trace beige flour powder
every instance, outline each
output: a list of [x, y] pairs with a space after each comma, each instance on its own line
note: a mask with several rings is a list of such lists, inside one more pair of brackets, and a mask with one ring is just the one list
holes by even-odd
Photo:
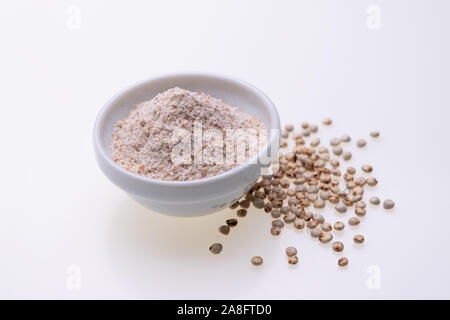
[[[203, 93], [192, 92], [179, 88], [173, 88], [157, 95], [151, 100], [140, 103], [134, 107], [126, 118], [117, 122], [113, 131], [110, 147], [113, 160], [127, 170], [142, 176], [161, 180], [176, 181], [196, 180], [217, 175], [227, 171], [239, 165], [235, 157], [231, 163], [226, 151], [227, 131], [239, 129], [240, 134], [259, 136], [259, 146], [265, 143], [266, 137], [264, 125], [252, 116], [226, 104], [222, 101]], [[209, 143], [202, 140], [200, 147], [202, 156], [205, 152], [207, 154], [200, 159], [194, 157], [195, 153], [189, 153], [188, 163], [178, 163], [173, 160], [173, 150], [183, 138], [174, 138], [174, 129], [181, 128], [192, 134], [197, 124], [200, 123], [204, 138], [207, 130], [213, 129], [223, 135], [223, 147], [216, 150], [223, 150], [223, 161], [211, 161], [209, 154], [216, 156], [215, 151], [208, 153]], [[253, 156], [259, 147], [250, 148], [250, 143], [245, 143], [245, 150], [247, 158]], [[187, 141], [195, 141], [193, 136]], [[194, 143], [190, 151], [194, 149]]]

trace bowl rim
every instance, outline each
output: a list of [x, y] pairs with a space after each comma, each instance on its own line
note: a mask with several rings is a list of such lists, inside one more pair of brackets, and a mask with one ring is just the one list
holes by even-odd
[[[101, 131], [102, 125], [106, 120], [106, 115], [114, 102], [123, 95], [147, 83], [174, 77], [203, 76], [230, 81], [245, 87], [249, 90], [257, 94], [266, 101], [265, 106], [269, 113], [270, 126], [269, 130], [274, 129], [280, 132], [281, 128], [279, 114], [274, 104], [266, 94], [252, 84], [237, 78], [219, 73], [209, 72], [178, 72], [166, 73], [144, 79], [136, 82], [120, 90], [105, 103], [99, 112], [96, 118], [93, 129], [94, 145], [98, 155], [112, 168], [119, 171], [123, 175], [131, 179], [140, 181], [142, 183], [169, 187], [192, 186], [198, 186], [219, 181], [231, 176], [238, 175], [251, 165], [256, 160], [269, 150], [279, 137], [279, 135], [273, 135], [260, 150], [257, 155], [236, 167], [215, 176], [195, 180], [179, 181], [170, 181], [144, 177], [129, 171], [114, 162], [107, 152], [105, 151], [101, 142]], [[272, 161], [275, 155], [271, 155]]]

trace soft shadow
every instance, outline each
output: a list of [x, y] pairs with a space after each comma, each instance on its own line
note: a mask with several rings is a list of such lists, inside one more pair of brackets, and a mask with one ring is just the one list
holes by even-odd
[[[225, 219], [237, 216], [228, 209], [209, 216], [190, 218], [175, 218], [152, 212], [129, 199], [124, 199], [122, 205], [112, 214], [109, 232], [109, 253], [112, 269], [123, 284], [135, 291], [141, 291], [150, 292], [160, 298], [169, 297], [186, 297], [188, 292], [190, 297], [209, 298], [211, 290], [223, 290], [231, 292], [251, 287], [250, 282], [247, 286], [241, 283], [254, 281], [266, 276], [266, 271], [254, 272], [249, 276], [247, 272], [241, 272], [252, 268], [247, 255], [243, 261], [239, 248], [254, 228], [262, 228], [262, 225], [256, 225], [240, 222], [248, 217], [239, 219], [240, 223], [234, 228], [228, 236], [220, 235], [217, 229], [219, 225], [224, 223]], [[212, 255], [207, 248], [214, 242], [224, 243], [224, 251], [218, 255]]]

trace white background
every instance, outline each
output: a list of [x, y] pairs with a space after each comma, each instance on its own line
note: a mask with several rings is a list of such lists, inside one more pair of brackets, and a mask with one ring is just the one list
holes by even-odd
[[[450, 112], [450, 1], [300, 1], [200, 0], [181, 1], [30, 1], [4, 1], [0, 11], [1, 162], [0, 191], [0, 298], [256, 298], [450, 298], [449, 194], [450, 172], [449, 130]], [[135, 203], [103, 176], [94, 159], [91, 139], [93, 122], [102, 105], [120, 89], [138, 80], [174, 71], [206, 71], [224, 73], [249, 81], [264, 91], [277, 105], [283, 122], [298, 125], [305, 120], [315, 123], [328, 116], [334, 120], [333, 126], [319, 129], [323, 142], [348, 132], [355, 139], [362, 137], [368, 138], [368, 148], [355, 151], [351, 165], [372, 164], [380, 185], [366, 194], [395, 199], [396, 207], [391, 214], [380, 208], [370, 208], [362, 224], [355, 230], [348, 229], [339, 237], [346, 245], [344, 253], [351, 261], [347, 269], [338, 270], [337, 256], [330, 248], [311, 240], [307, 232], [286, 228], [278, 239], [269, 234], [270, 220], [266, 214], [252, 210], [227, 237], [220, 235], [216, 228], [235, 213], [228, 210], [202, 218], [178, 219], [149, 212]], [[381, 9], [381, 30], [367, 28], [367, 7], [373, 4]], [[287, 265], [284, 249], [291, 244], [299, 249], [300, 263], [294, 267]], [[355, 231], [366, 235], [366, 243], [359, 249], [350, 242]], [[224, 244], [224, 251], [216, 257], [209, 253], [208, 246], [217, 240]], [[252, 255], [262, 255], [266, 262], [258, 269], [249, 264]], [[331, 209], [323, 213], [331, 223], [340, 218]], [[368, 134], [371, 129], [380, 129], [381, 137], [377, 140], [369, 139]], [[75, 280], [81, 280], [79, 289], [70, 285]]]

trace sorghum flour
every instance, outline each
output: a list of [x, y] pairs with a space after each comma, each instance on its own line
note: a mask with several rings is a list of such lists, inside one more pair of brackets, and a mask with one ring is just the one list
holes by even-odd
[[[260, 121], [235, 107], [231, 107], [220, 100], [203, 93], [193, 92], [176, 87], [159, 94], [151, 100], [137, 104], [130, 112], [126, 118], [117, 122], [114, 128], [110, 145], [112, 159], [118, 164], [129, 171], [142, 176], [161, 180], [174, 181], [196, 180], [217, 175], [227, 171], [239, 165], [237, 161], [227, 161], [227, 131], [232, 130], [237, 130], [244, 135], [259, 136], [258, 143], [255, 148], [251, 148], [250, 143], [245, 143], [245, 152], [247, 159], [253, 156], [266, 141], [265, 127]], [[180, 144], [180, 138], [174, 138], [174, 131], [181, 128], [190, 133], [195, 135], [195, 126], [200, 123], [204, 138], [204, 132], [214, 130], [223, 136], [222, 146], [223, 154], [223, 161], [211, 161], [209, 154], [214, 154], [218, 149], [213, 148], [203, 139], [200, 146], [203, 161], [196, 161], [194, 151], [189, 157], [190, 163], [181, 163], [172, 161], [174, 147]], [[189, 141], [194, 141], [193, 136]]]

